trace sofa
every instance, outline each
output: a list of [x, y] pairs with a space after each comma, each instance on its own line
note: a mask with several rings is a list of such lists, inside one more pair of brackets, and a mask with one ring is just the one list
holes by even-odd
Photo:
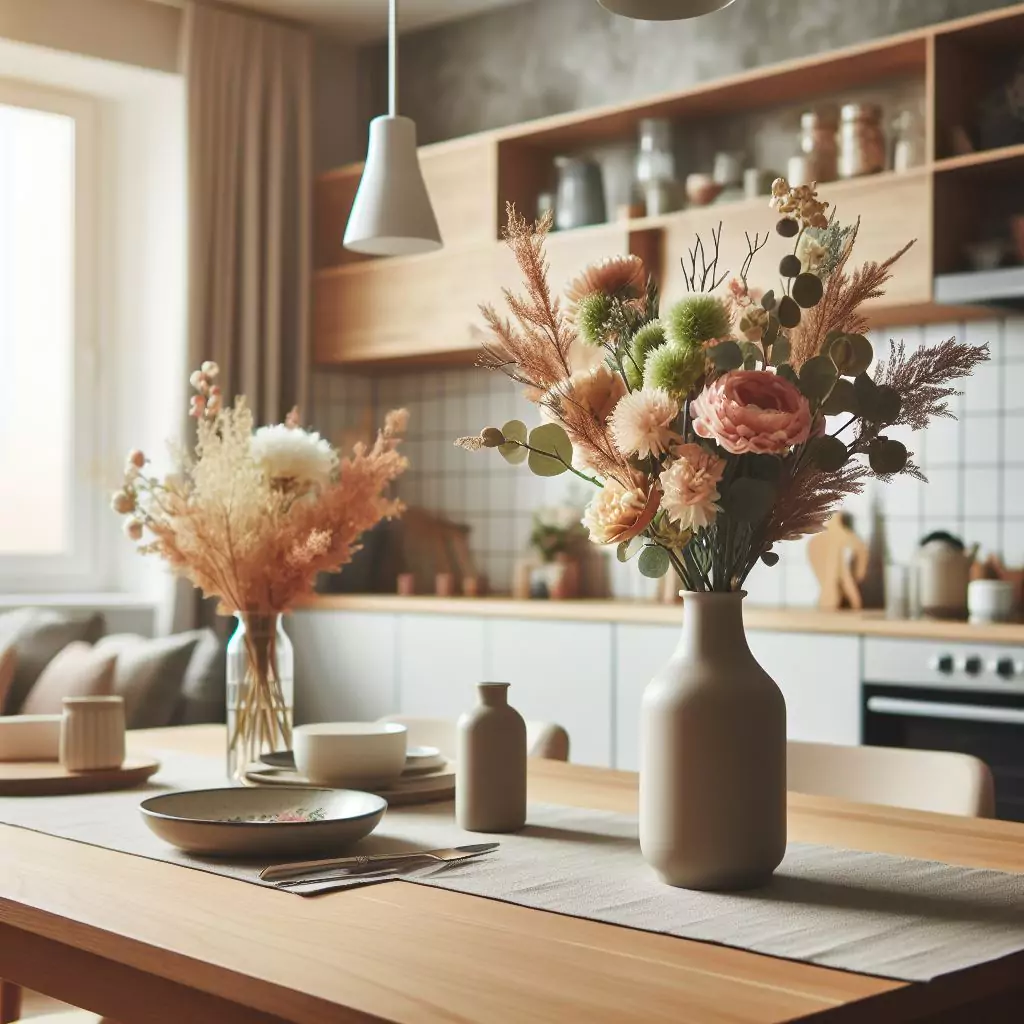
[[123, 695], [128, 728], [146, 728], [225, 721], [225, 656], [223, 643], [211, 629], [198, 629], [165, 637], [149, 638], [133, 634], [107, 634], [102, 613], [78, 616], [50, 609], [26, 607], [0, 613], [0, 715], [60, 713], [64, 696]]

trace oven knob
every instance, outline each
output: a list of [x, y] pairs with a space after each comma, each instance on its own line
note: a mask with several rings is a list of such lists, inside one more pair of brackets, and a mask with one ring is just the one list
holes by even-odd
[[992, 670], [995, 674], [1004, 679], [1011, 679], [1017, 674], [1017, 666], [1013, 659], [1009, 657], [1001, 657], [994, 662], [992, 666]]
[[930, 662], [930, 668], [935, 671], [945, 674], [951, 674], [954, 670], [954, 661], [952, 656], [948, 654], [933, 656]]
[[960, 666], [961, 670], [966, 674], [972, 676], [979, 675], [984, 668], [982, 658], [976, 655], [972, 655], [964, 658]]

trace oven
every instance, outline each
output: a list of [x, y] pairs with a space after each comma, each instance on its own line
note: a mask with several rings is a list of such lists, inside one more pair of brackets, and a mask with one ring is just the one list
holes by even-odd
[[1024, 822], [1024, 649], [983, 644], [946, 644], [940, 641], [917, 641], [864, 638], [862, 741], [871, 745], [954, 751], [973, 755], [988, 764], [994, 776], [997, 817]]

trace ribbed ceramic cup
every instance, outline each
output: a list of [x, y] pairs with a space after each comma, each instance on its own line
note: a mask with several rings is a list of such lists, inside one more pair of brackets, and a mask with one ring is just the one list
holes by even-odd
[[121, 696], [64, 697], [60, 744], [60, 762], [68, 771], [89, 771], [119, 768], [125, 759], [125, 734], [126, 726], [124, 701]]

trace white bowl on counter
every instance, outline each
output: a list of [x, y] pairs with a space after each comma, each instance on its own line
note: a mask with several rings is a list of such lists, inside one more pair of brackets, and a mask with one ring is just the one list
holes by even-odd
[[0, 717], [0, 761], [58, 761], [62, 715], [37, 714], [33, 715], [16, 715]]
[[402, 774], [406, 764], [407, 729], [403, 724], [387, 722], [335, 722], [300, 725], [292, 732], [296, 768], [313, 785], [352, 788], [394, 780]]

